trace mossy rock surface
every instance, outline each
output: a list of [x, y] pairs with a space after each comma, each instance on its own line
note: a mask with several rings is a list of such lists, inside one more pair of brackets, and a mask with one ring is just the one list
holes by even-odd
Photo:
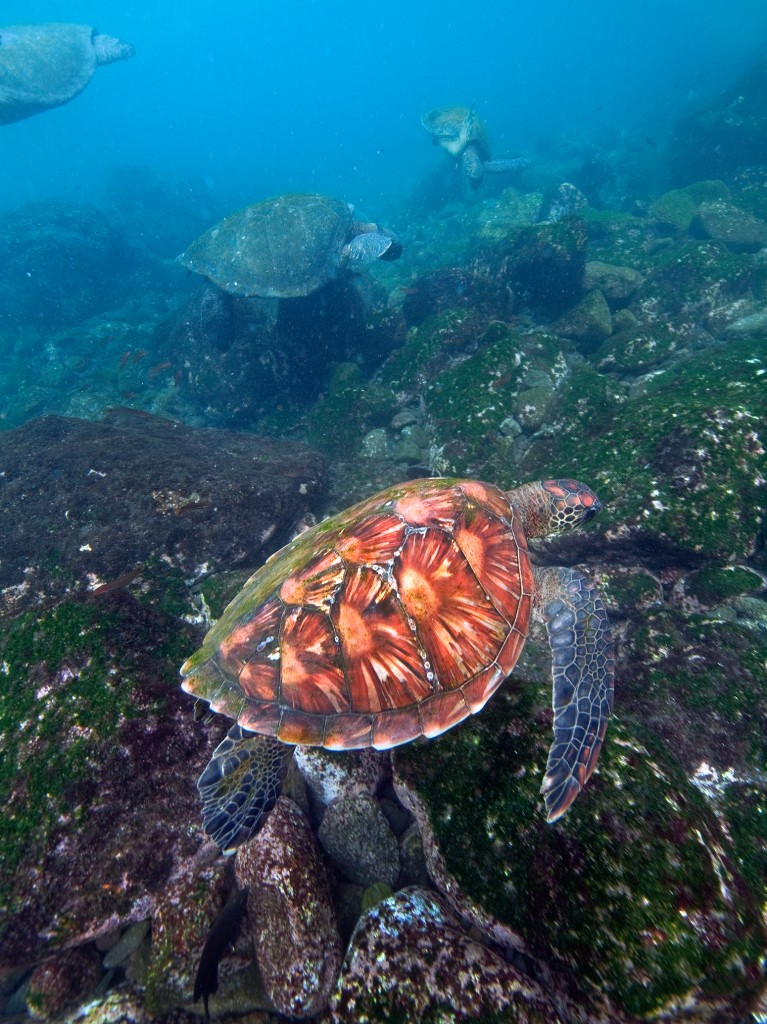
[[45, 614], [26, 613], [7, 626], [0, 642], [0, 662], [4, 696], [0, 710], [0, 796], [5, 811], [0, 819], [0, 907], [0, 964], [18, 965], [33, 961], [41, 952], [62, 948], [94, 933], [107, 920], [126, 922], [144, 899], [143, 917], [176, 864], [195, 850], [199, 812], [194, 780], [206, 761], [207, 728], [193, 722], [192, 701], [180, 692], [177, 666], [196, 646], [190, 628], [120, 591], [84, 602], [64, 602]]
[[547, 435], [536, 439], [519, 465], [522, 477], [571, 475], [589, 481], [606, 504], [598, 522], [613, 542], [629, 539], [652, 540], [664, 547], [723, 561], [745, 558], [756, 549], [764, 533], [763, 481], [767, 478], [767, 461], [759, 430], [767, 415], [766, 358], [758, 340], [745, 339], [696, 353], [665, 372], [656, 375], [630, 397], [618, 383], [586, 366], [577, 369], [558, 393], [556, 404], [557, 417]]
[[732, 846], [714, 814], [662, 743], [639, 725], [613, 720], [597, 772], [562, 822], [553, 827], [545, 823], [539, 789], [550, 739], [546, 688], [522, 690], [512, 682], [474, 719], [430, 744], [411, 744], [395, 753], [395, 773], [426, 805], [430, 827], [447, 868], [467, 895], [488, 913], [524, 936], [533, 953], [558, 964], [577, 990], [585, 991], [597, 1005], [613, 1005], [642, 1019], [686, 1005], [748, 1010], [762, 984], [760, 962], [767, 946], [759, 899], [732, 862]]

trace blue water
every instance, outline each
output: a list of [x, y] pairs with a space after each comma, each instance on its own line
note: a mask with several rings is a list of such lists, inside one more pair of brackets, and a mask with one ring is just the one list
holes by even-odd
[[291, 189], [328, 191], [375, 211], [405, 196], [442, 159], [419, 124], [422, 113], [434, 105], [475, 102], [490, 129], [495, 155], [534, 154], [547, 139], [569, 137], [575, 146], [591, 141], [609, 147], [630, 133], [660, 137], [682, 111], [714, 94], [752, 62], [767, 40], [767, 4], [762, 0], [543, 0], [533, 5], [487, 0], [480, 4], [445, 2], [254, 2], [131, 4], [15, 0], [4, 4], [0, 16], [5, 24], [62, 20], [86, 22], [135, 45], [135, 59], [101, 69], [83, 94], [66, 106], [0, 129], [0, 208], [51, 196], [98, 199], [112, 166], [141, 164], [173, 178], [197, 178], [235, 204]]

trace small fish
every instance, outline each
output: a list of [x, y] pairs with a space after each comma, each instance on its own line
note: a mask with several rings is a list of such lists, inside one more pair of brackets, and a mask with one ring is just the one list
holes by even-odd
[[163, 371], [171, 368], [173, 364], [169, 361], [163, 361], [151, 367], [148, 372], [149, 378], [153, 380], [155, 377]]
[[95, 588], [91, 593], [94, 595], [102, 595], [127, 586], [141, 576], [143, 571], [143, 566], [140, 565], [137, 569], [122, 575], [114, 580], [104, 583]]
[[119, 365], [122, 370], [133, 352], [130, 349], [124, 351], [121, 356], [119, 360]]
[[146, 349], [140, 349], [133, 353], [131, 362], [134, 366], [149, 354]]
[[246, 913], [248, 892], [247, 888], [234, 891], [221, 911], [213, 921], [204, 944], [195, 980], [192, 1002], [197, 1003], [202, 995], [204, 1004], [206, 1021], [210, 1021], [209, 1004], [209, 996], [216, 993], [218, 988], [218, 966], [228, 948], [237, 938], [243, 917]]

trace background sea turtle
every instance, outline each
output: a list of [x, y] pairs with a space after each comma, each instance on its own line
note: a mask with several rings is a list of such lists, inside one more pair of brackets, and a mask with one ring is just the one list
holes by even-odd
[[440, 146], [453, 157], [460, 158], [464, 174], [472, 188], [477, 188], [486, 173], [501, 173], [528, 166], [530, 162], [528, 158], [522, 158], [491, 160], [489, 144], [484, 125], [474, 109], [463, 106], [446, 106], [431, 110], [422, 117], [422, 124], [431, 136], [434, 144]]
[[86, 87], [97, 67], [132, 57], [135, 52], [133, 47], [86, 25], [62, 23], [36, 25], [16, 25], [0, 28], [0, 124], [8, 124], [37, 114], [70, 101]]
[[197, 239], [177, 258], [188, 268], [207, 277], [224, 290], [234, 295], [288, 298], [305, 296], [330, 280], [345, 266], [372, 262], [376, 258], [397, 259], [402, 248], [392, 234], [374, 224], [354, 221], [350, 207], [342, 201], [321, 195], [287, 193], [247, 207], [229, 216]]
[[547, 480], [504, 493], [492, 485], [469, 480], [424, 479], [392, 487], [303, 533], [266, 562], [226, 609], [197, 652], [182, 667], [184, 689], [236, 721], [199, 779], [205, 830], [223, 850], [230, 850], [254, 835], [276, 800], [295, 744], [318, 745], [333, 749], [389, 748], [422, 736], [433, 737], [480, 710], [513, 669], [535, 613], [546, 622], [553, 660], [554, 739], [542, 788], [549, 822], [564, 814], [595, 766], [611, 710], [613, 685], [612, 639], [604, 607], [591, 581], [573, 569], [532, 567], [525, 539], [568, 529], [589, 520], [601, 507], [595, 494], [576, 480]]

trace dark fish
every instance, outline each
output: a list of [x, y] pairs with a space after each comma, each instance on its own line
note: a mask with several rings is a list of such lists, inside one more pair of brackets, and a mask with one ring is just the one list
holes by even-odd
[[193, 998], [195, 1004], [202, 995], [204, 1004], [206, 1020], [210, 1020], [208, 1003], [210, 994], [216, 994], [218, 987], [218, 966], [229, 946], [236, 940], [247, 905], [248, 888], [234, 891], [221, 911], [214, 920], [207, 935], [200, 959], [194, 985]]

